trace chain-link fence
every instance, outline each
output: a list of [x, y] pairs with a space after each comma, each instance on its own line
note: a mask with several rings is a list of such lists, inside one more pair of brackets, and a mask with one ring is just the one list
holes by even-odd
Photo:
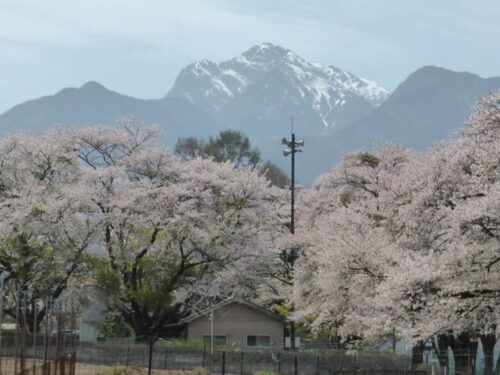
[[408, 374], [423, 375], [428, 372], [424, 369], [412, 369], [410, 360], [404, 355], [390, 353], [349, 351], [341, 350], [315, 351], [282, 351], [260, 350], [216, 349], [212, 353], [208, 347], [180, 347], [164, 341], [159, 341], [152, 343], [136, 343], [132, 341], [110, 341], [110, 342], [87, 344], [82, 343], [78, 349], [78, 362], [103, 366], [131, 366], [154, 369], [191, 371], [196, 368], [204, 368], [213, 374], [233, 374], [248, 375], [263, 371], [286, 375], [350, 374], [355, 375], [370, 374], [374, 375], [381, 374]]
[[429, 351], [420, 353], [410, 352], [400, 354], [383, 352], [351, 351], [334, 349], [285, 351], [267, 350], [243, 350], [227, 347], [217, 347], [212, 350], [202, 342], [194, 343], [181, 341], [125, 339], [109, 340], [92, 343], [80, 342], [76, 336], [61, 332], [53, 335], [26, 336], [21, 346], [12, 336], [4, 335], [2, 342], [0, 361], [0, 375], [21, 374], [45, 374], [50, 366], [50, 374], [58, 373], [71, 374], [67, 364], [69, 355], [76, 353], [72, 360], [76, 365], [71, 375], [106, 375], [113, 366], [129, 366], [137, 368], [144, 372], [152, 371], [158, 374], [167, 374], [171, 371], [191, 371], [202, 368], [213, 374], [232, 374], [247, 375], [259, 372], [269, 372], [285, 375], [364, 375], [391, 374], [436, 375], [467, 375], [492, 374], [495, 366], [494, 357], [477, 357], [473, 351], [450, 353], [446, 351], [436, 353]]

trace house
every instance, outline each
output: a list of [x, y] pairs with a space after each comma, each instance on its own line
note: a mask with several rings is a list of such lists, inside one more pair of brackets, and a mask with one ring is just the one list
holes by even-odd
[[[206, 340], [209, 344], [211, 341], [211, 332], [213, 332], [213, 338], [215, 345], [226, 345], [243, 349], [284, 349], [285, 319], [279, 315], [269, 311], [262, 307], [246, 301], [238, 299], [233, 299], [214, 306], [200, 313], [182, 320], [187, 325], [187, 340]], [[213, 310], [213, 323], [211, 319], [212, 314]]]

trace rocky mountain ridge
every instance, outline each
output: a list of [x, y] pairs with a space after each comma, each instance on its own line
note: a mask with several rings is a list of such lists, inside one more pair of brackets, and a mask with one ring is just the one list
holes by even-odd
[[269, 124], [276, 124], [284, 111], [294, 115], [298, 124], [307, 124], [306, 133], [314, 133], [345, 124], [366, 114], [374, 107], [382, 103], [389, 95], [388, 91], [376, 83], [335, 67], [311, 63], [287, 49], [268, 43], [263, 43], [249, 49], [241, 55], [230, 60], [219, 63], [203, 60], [192, 63], [181, 71], [167, 97], [175, 97], [184, 99], [212, 114], [216, 120], [228, 126], [247, 128], [258, 120], [269, 133]]
[[89, 82], [78, 88], [66, 88], [53, 95], [25, 102], [0, 115], [0, 134], [15, 131], [39, 132], [55, 124], [62, 125], [82, 126], [94, 124], [112, 124], [120, 117], [136, 117], [146, 122], [157, 124], [164, 130], [164, 143], [173, 147], [178, 137], [206, 137], [228, 128], [243, 131], [262, 152], [264, 159], [270, 159], [285, 170], [289, 170], [289, 160], [282, 157], [280, 139], [290, 134], [290, 117], [294, 116], [294, 127], [297, 137], [305, 140], [304, 152], [297, 157], [297, 178], [300, 183], [310, 184], [320, 174], [332, 167], [343, 153], [355, 149], [369, 149], [388, 141], [418, 150], [422, 150], [448, 137], [456, 136], [477, 100], [491, 92], [500, 89], [500, 77], [485, 78], [469, 73], [428, 66], [415, 71], [390, 94], [378, 84], [335, 67], [311, 63], [287, 49], [268, 43], [263, 43], [248, 50], [238, 57], [219, 63], [204, 60], [190, 64], [182, 70], [168, 94], [158, 99], [139, 99], [117, 93], [95, 82]]

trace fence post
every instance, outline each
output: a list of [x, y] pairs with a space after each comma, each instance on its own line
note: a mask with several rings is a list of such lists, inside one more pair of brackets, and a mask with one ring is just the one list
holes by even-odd
[[204, 342], [203, 350], [202, 363], [202, 367], [205, 368], [206, 352], [206, 346]]
[[222, 365], [221, 374], [224, 375], [225, 375], [225, 351], [222, 351]]
[[19, 372], [18, 371], [18, 361], [19, 349], [18, 345], [19, 335], [19, 319], [20, 313], [19, 315], [20, 303], [20, 295], [21, 297], [19, 284], [17, 284], [16, 287], [16, 292], [15, 321], [15, 338], [14, 343], [15, 351], [14, 372], [15, 373]]
[[142, 360], [142, 367], [145, 367], [146, 350], [146, 348], [143, 348], [142, 353], [143, 351]]
[[153, 348], [154, 342], [152, 338], [150, 338], [149, 345], [149, 351], [148, 368], [148, 375], [151, 375], [152, 367]]
[[0, 374], [3, 374], [2, 369], [2, 329], [1, 329], [3, 321], [3, 291], [5, 274], [2, 270], [2, 272], [0, 272]]
[[168, 346], [166, 341], [165, 350], [164, 366], [165, 369], [167, 369], [168, 361], [167, 363], [168, 350]]
[[37, 341], [36, 343], [37, 336], [36, 331], [37, 333], [37, 315], [36, 302], [36, 298], [33, 303], [33, 313], [34, 317], [33, 322], [34, 326], [32, 334], [33, 342], [33, 369], [33, 375], [36, 375], [36, 351]]
[[298, 375], [298, 359], [296, 353], [294, 356], [294, 375]]
[[48, 304], [48, 298], [46, 298], [45, 301], [45, 329], [43, 347], [44, 354], [43, 355], [43, 362], [45, 366], [44, 370], [42, 373], [43, 375], [47, 374], [46, 372], [47, 368], [48, 352], [48, 333], [49, 327], [48, 329], [49, 318], [50, 312]]
[[22, 314], [21, 318], [22, 324], [22, 329], [21, 334], [22, 332], [21, 344], [21, 372], [25, 373], [26, 371], [26, 363], [28, 354], [27, 351], [26, 339], [27, 333], [27, 314], [26, 316], [27, 308], [27, 292], [25, 291], [23, 292], [22, 303]]
[[212, 373], [213, 357], [213, 355], [211, 354], [209, 354], [208, 358], [209, 364], [208, 362], [209, 373]]
[[62, 355], [59, 363], [60, 365], [60, 375], [65, 375], [65, 365], [66, 355]]
[[244, 357], [244, 353], [242, 350], [241, 354], [240, 363], [240, 375], [243, 375], [243, 367]]
[[76, 373], [76, 358], [77, 352], [75, 351], [74, 350], [72, 354], [71, 371], [71, 375], [75, 375]]
[[319, 375], [320, 359], [320, 357], [318, 354], [317, 358], [316, 369], [316, 375]]
[[470, 348], [467, 348], [467, 375], [472, 375], [471, 361]]
[[282, 353], [278, 352], [277, 357], [277, 362], [278, 360], [277, 367], [277, 373], [280, 374], [281, 374], [281, 354]]

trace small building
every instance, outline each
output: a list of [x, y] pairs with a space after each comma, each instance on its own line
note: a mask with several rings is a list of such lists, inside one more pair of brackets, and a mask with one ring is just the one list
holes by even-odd
[[[226, 345], [243, 349], [276, 349], [280, 350], [284, 348], [285, 319], [282, 316], [269, 311], [262, 307], [246, 301], [238, 299], [234, 299], [219, 304], [198, 314], [194, 315], [183, 320], [186, 325], [188, 340], [204, 340], [210, 343], [212, 329], [213, 331], [213, 337], [215, 345]], [[213, 327], [211, 320], [213, 310]]]

